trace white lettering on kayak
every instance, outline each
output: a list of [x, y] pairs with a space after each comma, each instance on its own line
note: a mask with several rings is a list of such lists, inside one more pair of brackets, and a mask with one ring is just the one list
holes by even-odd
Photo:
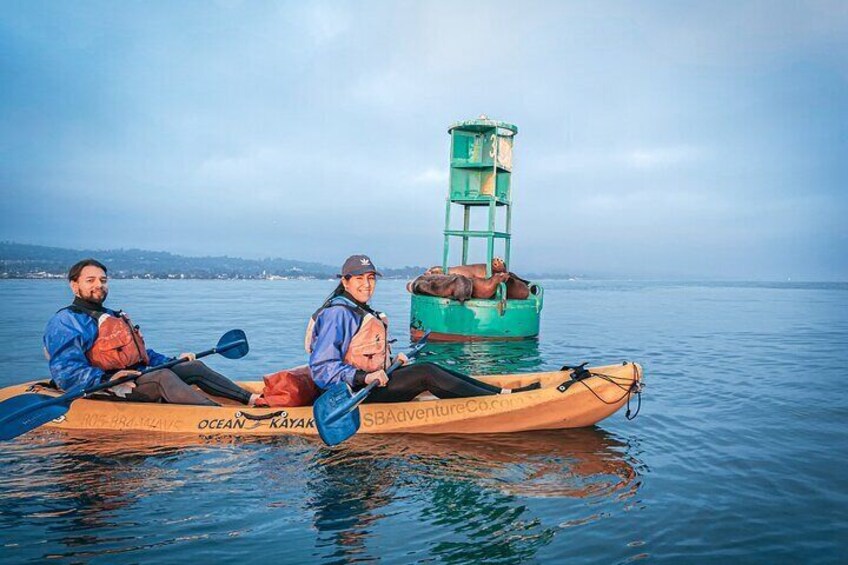
[[215, 419], [201, 420], [198, 424], [198, 429], [243, 429], [245, 426], [245, 419], [235, 419], [231, 418], [229, 419]]
[[119, 414], [110, 415], [102, 414], [87, 414], [81, 417], [81, 423], [84, 428], [99, 429], [134, 429], [167, 430], [175, 429], [179, 427], [180, 421], [175, 419], [169, 419], [147, 416], [130, 416]]
[[534, 403], [521, 395], [495, 395], [487, 397], [468, 398], [463, 402], [456, 402], [444, 403], [436, 401], [421, 402], [422, 406], [412, 408], [388, 405], [375, 410], [363, 411], [363, 422], [366, 427], [377, 427], [404, 424], [426, 425], [459, 416], [466, 416], [470, 414], [482, 415], [487, 412], [494, 413], [516, 409]]

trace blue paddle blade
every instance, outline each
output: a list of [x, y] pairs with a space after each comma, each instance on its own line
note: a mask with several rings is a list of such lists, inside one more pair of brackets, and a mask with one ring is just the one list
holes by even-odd
[[238, 359], [244, 357], [249, 351], [249, 347], [245, 333], [239, 329], [235, 329], [229, 331], [222, 336], [216, 347], [217, 352], [224, 357], [231, 359]]
[[341, 415], [335, 414], [340, 409], [349, 406], [354, 395], [349, 385], [345, 383], [340, 383], [330, 388], [317, 399], [313, 406], [313, 417], [321, 439], [328, 445], [335, 445], [344, 441], [356, 433], [360, 426], [360, 414], [358, 408]]
[[66, 401], [54, 397], [32, 393], [27, 393], [7, 399], [0, 404], [0, 440], [7, 440], [12, 439], [62, 416], [69, 410], [71, 398]]

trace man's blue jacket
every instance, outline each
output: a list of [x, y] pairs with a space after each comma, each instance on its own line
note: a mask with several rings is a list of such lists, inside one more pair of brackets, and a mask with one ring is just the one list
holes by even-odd
[[[49, 321], [46, 327], [43, 339], [45, 351], [49, 358], [49, 367], [52, 379], [60, 389], [66, 390], [80, 383], [86, 388], [100, 383], [105, 371], [91, 365], [86, 356], [86, 352], [92, 347], [98, 335], [98, 323], [86, 313], [66, 308], [57, 312]], [[151, 366], [162, 364], [172, 359], [151, 349], [147, 349]], [[114, 311], [106, 309], [109, 314], [116, 315]]]

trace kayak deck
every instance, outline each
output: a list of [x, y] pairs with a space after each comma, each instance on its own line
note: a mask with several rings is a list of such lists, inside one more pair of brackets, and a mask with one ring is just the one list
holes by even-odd
[[[559, 371], [474, 377], [488, 383], [505, 388], [516, 388], [539, 382], [541, 387], [537, 390], [501, 395], [440, 400], [425, 394], [410, 402], [361, 404], [360, 409], [362, 423], [359, 433], [455, 433], [464, 434], [497, 433], [584, 427], [593, 425], [615, 413], [641, 388], [642, 369], [637, 363], [626, 363], [590, 368], [591, 376], [576, 381], [571, 379], [571, 371]], [[223, 406], [214, 407], [85, 399], [74, 401], [68, 413], [46, 425], [62, 429], [118, 431], [148, 431], [210, 435], [317, 435], [311, 406], [293, 407], [250, 408], [216, 398]], [[35, 383], [26, 383], [0, 389], [0, 401], [29, 391]], [[263, 384], [260, 380], [238, 383], [252, 392], [261, 392]], [[35, 386], [34, 392], [56, 395], [60, 393]]]

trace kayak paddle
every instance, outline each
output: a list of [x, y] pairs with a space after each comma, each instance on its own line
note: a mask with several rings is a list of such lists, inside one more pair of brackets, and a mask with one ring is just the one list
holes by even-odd
[[[10, 398], [0, 403], [0, 440], [12, 439], [64, 415], [69, 409], [73, 401], [89, 395], [136, 379], [143, 374], [172, 367], [189, 360], [184, 358], [180, 358], [142, 370], [139, 375], [132, 375], [110, 381], [85, 389], [80, 385], [71, 388], [64, 394], [57, 397], [34, 393], [27, 393]], [[230, 359], [239, 359], [248, 353], [249, 347], [245, 333], [241, 330], [235, 329], [225, 333], [214, 348], [195, 354], [196, 359], [216, 353]]]
[[[374, 380], [361, 390], [355, 394], [347, 383], [341, 382], [329, 388], [313, 403], [313, 417], [321, 438], [326, 444], [331, 446], [341, 443], [356, 433], [361, 425], [360, 411], [358, 407], [378, 384], [379, 380]], [[427, 331], [419, 340], [417, 344], [406, 353], [408, 359], [412, 359], [425, 347], [430, 331]], [[399, 361], [395, 361], [386, 371], [387, 376], [402, 365]]]

